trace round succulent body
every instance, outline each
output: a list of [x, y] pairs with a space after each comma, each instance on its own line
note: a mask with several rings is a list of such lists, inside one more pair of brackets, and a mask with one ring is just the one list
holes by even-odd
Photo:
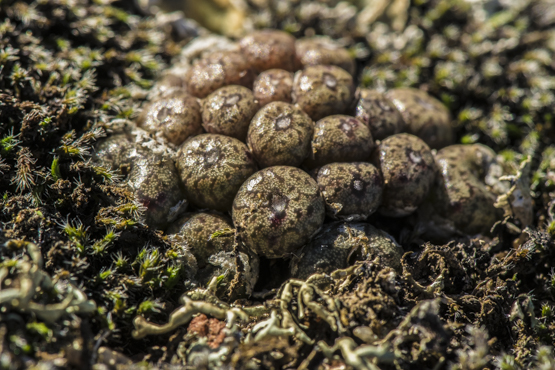
[[259, 30], [251, 33], [240, 40], [239, 43], [241, 50], [254, 69], [261, 72], [266, 70], [278, 68], [288, 71], [294, 71], [296, 59], [295, 50], [295, 38], [289, 34], [285, 32], [277, 30]]
[[165, 228], [172, 221], [184, 210], [186, 205], [185, 196], [182, 191], [180, 186], [179, 179], [174, 162], [170, 157], [162, 154], [150, 153], [141, 153], [133, 158], [133, 167], [129, 175], [128, 185], [133, 192], [136, 200], [146, 208], [144, 214], [146, 224], [150, 227], [161, 229]]
[[357, 104], [355, 116], [363, 122], [368, 125], [374, 140], [382, 140], [389, 136], [403, 132], [405, 128], [405, 123], [401, 115], [393, 103], [381, 93], [375, 90], [360, 89], [360, 97]]
[[[118, 134], [109, 137], [99, 142], [95, 147], [95, 151], [94, 160], [98, 162], [104, 167], [115, 170], [121, 169], [126, 175], [133, 166], [133, 154], [137, 149], [130, 136], [126, 134]], [[123, 167], [127, 167], [124, 170]]]
[[293, 103], [298, 105], [302, 109], [314, 120], [318, 120], [329, 115], [344, 113], [350, 105], [353, 98], [355, 88], [353, 82], [352, 76], [347, 72], [339, 67], [326, 65], [320, 65], [316, 66], [309, 66], [295, 74], [293, 83], [292, 96]]
[[389, 98], [401, 114], [407, 126], [407, 132], [417, 136], [423, 140], [433, 149], [439, 149], [453, 143], [454, 139], [454, 135], [449, 110], [442, 103], [425, 92], [421, 90], [412, 88], [398, 88], [390, 90], [386, 93], [386, 97]]
[[356, 162], [354, 163], [333, 163], [322, 166], [317, 173], [316, 179], [326, 206], [326, 213], [332, 218], [352, 221], [359, 220], [363, 220], [376, 211], [381, 203], [383, 188], [383, 182], [382, 177], [378, 169], [373, 164], [362, 162]]
[[165, 73], [161, 79], [157, 81], [154, 85], [150, 90], [147, 96], [148, 101], [153, 102], [162, 99], [164, 99], [187, 93], [187, 88], [185, 79], [185, 75], [188, 69], [186, 70], [181, 69], [178, 71], [173, 71], [170, 69], [169, 71], [165, 71]]
[[382, 141], [373, 156], [374, 163], [381, 169], [384, 181], [384, 189], [382, 203], [379, 212], [387, 216], [396, 217], [406, 216], [414, 212], [427, 196], [435, 180], [436, 168], [433, 156], [429, 147], [423, 140], [413, 135], [403, 133], [390, 136]]
[[290, 104], [282, 102], [273, 102], [268, 104], [258, 111], [252, 120], [249, 127], [247, 143], [255, 159], [261, 168], [279, 165], [295, 166], [299, 166], [308, 155], [310, 151], [310, 144], [313, 133], [314, 123], [307, 114], [298, 108]]
[[208, 263], [210, 256], [219, 252], [228, 252], [233, 250], [233, 235], [224, 234], [219, 236], [213, 235], [218, 232], [233, 228], [231, 221], [226, 217], [212, 213], [200, 212], [201, 213], [187, 214], [178, 219], [171, 224], [166, 231], [169, 236], [169, 240], [190, 250], [195, 257], [199, 268], [203, 268]]
[[299, 64], [303, 67], [321, 65], [335, 65], [345, 70], [353, 76], [355, 72], [355, 65], [354, 60], [346, 49], [329, 37], [320, 36], [299, 39], [296, 43], [296, 56]]
[[314, 273], [329, 274], [335, 270], [347, 268], [352, 263], [357, 260], [373, 260], [378, 257], [382, 267], [390, 267], [397, 271], [401, 271], [401, 259], [403, 252], [402, 247], [396, 242], [394, 238], [385, 232], [365, 223], [349, 222], [336, 222], [324, 226], [322, 230], [303, 248], [298, 256], [293, 258], [291, 264], [291, 273], [294, 278], [305, 279]]
[[485, 182], [490, 168], [496, 163], [496, 153], [487, 146], [479, 144], [471, 145], [454, 145], [443, 148], [436, 154], [436, 161], [439, 171], [437, 191], [434, 198], [436, 208], [441, 215], [452, 221], [459, 230], [469, 234], [474, 234], [488, 232], [496, 221], [502, 216], [502, 211], [494, 206], [497, 198]]
[[371, 133], [368, 127], [358, 119], [353, 117], [342, 115], [334, 115], [323, 118], [315, 123], [314, 132], [311, 144], [311, 152], [304, 163], [306, 167], [313, 168], [335, 162], [356, 162], [368, 160], [374, 146]]
[[233, 204], [232, 218], [241, 241], [256, 254], [269, 258], [278, 258], [285, 257], [301, 248], [322, 225], [325, 217], [325, 209], [323, 200], [319, 193], [317, 183], [306, 173], [298, 168], [287, 166], [275, 166], [261, 170], [253, 175], [241, 186]]
[[255, 98], [261, 107], [273, 101], [279, 101], [291, 103], [291, 95], [293, 80], [293, 73], [280, 69], [270, 69], [259, 74], [255, 80], [253, 86], [253, 93]]
[[237, 139], [222, 135], [212, 134], [201, 134], [186, 141], [180, 148], [176, 162], [180, 177], [184, 186], [185, 195], [188, 200], [199, 208], [208, 208], [224, 212], [230, 210], [235, 196], [242, 183], [256, 171], [256, 165], [246, 145]]
[[229, 85], [239, 85], [251, 88], [254, 80], [255, 74], [250, 64], [244, 56], [239, 51], [216, 51], [196, 61], [188, 72], [186, 79], [189, 93], [196, 97], [203, 98], [221, 87]]
[[203, 102], [203, 109], [202, 116], [203, 126], [207, 132], [215, 134], [221, 134], [245, 141], [250, 121], [254, 115], [258, 110], [259, 106], [252, 93], [252, 91], [245, 87], [236, 85], [229, 85], [221, 88], [215, 91], [207, 97]]
[[139, 122], [139, 126], [150, 132], [156, 133], [161, 132], [168, 141], [176, 145], [183, 143], [188, 137], [200, 134], [202, 131], [200, 106], [196, 98], [186, 94], [180, 93], [176, 93], [167, 98], [156, 101], [146, 107]]

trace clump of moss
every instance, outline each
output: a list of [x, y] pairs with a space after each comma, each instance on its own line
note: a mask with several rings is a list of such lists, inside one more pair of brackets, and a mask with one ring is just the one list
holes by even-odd
[[[382, 89], [403, 86], [412, 86], [424, 88], [442, 100], [451, 109], [459, 129], [459, 140], [464, 143], [479, 142], [485, 143], [497, 150], [517, 145], [524, 154], [533, 155], [538, 148], [554, 130], [551, 108], [554, 97], [551, 83], [553, 70], [550, 61], [555, 51], [553, 47], [553, 33], [549, 25], [533, 16], [540, 4], [533, 1], [509, 2], [486, 7], [483, 2], [471, 3], [460, 1], [437, 0], [433, 1], [421, 1], [411, 8], [407, 26], [403, 32], [396, 32], [383, 23], [375, 23], [366, 37], [372, 54], [368, 66], [361, 75], [361, 82], [366, 86]], [[539, 143], [531, 143], [533, 137], [541, 138]]]
[[[132, 119], [138, 115], [140, 102], [160, 72], [188, 38], [172, 36], [172, 20], [140, 17], [131, 10], [115, 6], [110, 2], [7, 1], [0, 5], [0, 187], [2, 191], [0, 201], [1, 243], [12, 240], [36, 244], [45, 263], [31, 275], [23, 271], [30, 257], [24, 250], [3, 245], [0, 249], [0, 263], [4, 272], [1, 289], [23, 289], [26, 276], [41, 276], [42, 281], [54, 282], [26, 298], [46, 306], [64, 303], [64, 287], [73, 285], [97, 304], [94, 312], [80, 317], [77, 310], [68, 310], [63, 319], [47, 322], [43, 316], [6, 301], [0, 321], [4, 353], [11, 359], [10, 368], [27, 367], [31, 359], [39, 360], [42, 352], [56, 353], [68, 365], [80, 367], [88, 362], [94, 342], [110, 335], [108, 341], [112, 346], [125, 341], [125, 327], [130, 328], [132, 316], [137, 313], [157, 315], [161, 302], [160, 292], [169, 297], [185, 288], [177, 283], [188, 274], [179, 252], [173, 251], [167, 242], [140, 222], [141, 205], [137, 205], [114, 170], [100, 167], [91, 161], [94, 142], [111, 133], [111, 129], [120, 119]], [[63, 348], [80, 342], [76, 355], [63, 357]], [[28, 324], [15, 326], [9, 323], [22, 322]]]

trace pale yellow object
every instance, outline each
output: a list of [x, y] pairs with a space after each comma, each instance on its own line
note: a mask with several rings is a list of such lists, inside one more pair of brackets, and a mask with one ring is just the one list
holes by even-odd
[[200, 1], [190, 0], [183, 3], [183, 9], [186, 16], [194, 19], [207, 28], [215, 32], [230, 36], [240, 36], [245, 32], [248, 27], [247, 12], [247, 7], [243, 0], [206, 0]]

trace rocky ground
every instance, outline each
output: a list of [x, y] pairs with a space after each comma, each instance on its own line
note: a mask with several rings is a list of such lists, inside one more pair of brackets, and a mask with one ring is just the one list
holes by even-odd
[[[555, 339], [555, 202], [555, 131], [553, 109], [555, 102], [555, 4], [552, 0], [484, 1], [440, 0], [380, 3], [296, 0], [205, 1], [202, 9], [186, 8], [187, 14], [213, 14], [216, 23], [197, 16], [198, 23], [177, 13], [154, 12], [149, 3], [37, 0], [0, 2], [0, 252], [0, 367], [6, 369], [41, 368], [228, 368], [483, 369], [555, 369], [553, 346]], [[402, 86], [422, 88], [443, 102], [453, 115], [458, 143], [481, 143], [492, 147], [533, 201], [533, 220], [525, 221], [517, 209], [504, 206], [505, 216], [486, 235], [463, 236], [445, 243], [431, 244], [413, 229], [418, 220], [409, 219], [394, 231], [405, 250], [400, 273], [367, 261], [327, 276], [304, 281], [283, 279], [277, 282], [263, 275], [252, 297], [234, 302], [218, 297], [217, 287], [191, 286], [180, 252], [161, 234], [142, 224], [140, 210], [119, 174], [91, 161], [94, 143], [110, 134], [125, 121], [137, 119], [146, 96], [160, 74], [179, 58], [182, 47], [197, 36], [219, 31], [234, 37], [251, 28], [277, 27], [298, 36], [326, 34], [340, 41], [356, 59], [358, 85], [385, 90]], [[288, 270], [287, 260], [271, 268]], [[176, 4], [160, 4], [165, 10], [175, 10]]]

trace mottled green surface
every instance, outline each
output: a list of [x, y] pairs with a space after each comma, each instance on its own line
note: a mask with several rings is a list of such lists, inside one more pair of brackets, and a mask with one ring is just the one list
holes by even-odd
[[239, 44], [243, 53], [255, 70], [260, 72], [272, 69], [282, 69], [291, 72], [295, 70], [295, 38], [286, 32], [278, 30], [262, 30], [250, 34], [239, 40]]
[[334, 66], [321, 65], [319, 66], [309, 66], [295, 74], [293, 84], [292, 97], [293, 103], [297, 105], [302, 109], [315, 121], [333, 114], [340, 114], [344, 113], [351, 103], [354, 95], [354, 86], [352, 76], [341, 68]]
[[433, 149], [439, 149], [453, 143], [453, 131], [450, 114], [447, 108], [441, 102], [427, 94], [421, 90], [408, 88], [398, 88], [387, 91], [385, 95], [395, 106], [401, 114], [406, 124], [408, 133], [418, 136]]
[[298, 251], [323, 224], [325, 214], [324, 203], [319, 193], [317, 184], [308, 174], [297, 168], [286, 166], [274, 166], [259, 171], [246, 180], [239, 190], [233, 204], [233, 222], [243, 243], [257, 254], [269, 258], [278, 258], [288, 256]]
[[239, 85], [251, 88], [255, 77], [255, 73], [250, 64], [242, 54], [236, 51], [218, 51], [196, 61], [189, 71], [186, 77], [188, 91], [196, 97], [203, 98], [220, 88], [229, 85]]
[[325, 226], [314, 239], [303, 248], [299, 255], [292, 260], [291, 272], [294, 278], [305, 279], [315, 273], [330, 273], [338, 269], [344, 269], [350, 265], [356, 260], [372, 260], [376, 257], [380, 259], [381, 267], [390, 267], [396, 270], [400, 270], [403, 250], [391, 236], [369, 224], [352, 222], [337, 222]]
[[273, 101], [280, 101], [288, 103], [291, 103], [291, 93], [293, 81], [293, 73], [280, 69], [270, 69], [259, 74], [253, 84], [253, 94], [258, 101], [261, 107]]
[[232, 227], [231, 220], [221, 215], [203, 212], [184, 215], [175, 221], [168, 227], [167, 232], [171, 240], [182, 247], [191, 251], [196, 258], [199, 267], [201, 268], [207, 265], [210, 256], [219, 252], [228, 252], [233, 250], [233, 236], [224, 236], [211, 238], [214, 233], [227, 229]]
[[333, 163], [322, 166], [317, 172], [316, 179], [320, 189], [320, 192], [326, 204], [326, 211], [328, 215], [336, 219], [363, 220], [376, 211], [382, 202], [383, 182], [382, 176], [380, 172], [376, 167], [369, 163], [363, 162], [355, 162], [351, 163]]
[[249, 130], [247, 143], [255, 159], [261, 168], [278, 165], [299, 166], [309, 154], [311, 149], [310, 145], [314, 129], [314, 124], [307, 114], [298, 108], [290, 104], [282, 102], [273, 102], [261, 108], [253, 118]]
[[153, 228], [165, 228], [178, 214], [182, 203], [186, 203], [185, 194], [181, 191], [181, 187], [178, 174], [173, 159], [167, 156], [150, 153], [146, 153], [142, 155], [135, 156], [133, 160], [133, 167], [129, 174], [129, 178], [128, 182], [130, 190], [134, 193], [135, 199], [145, 207], [144, 214], [146, 224]]
[[235, 195], [244, 181], [256, 171], [256, 165], [246, 145], [238, 140], [230, 137], [214, 134], [203, 134], [191, 138], [182, 145], [177, 155], [176, 163], [183, 186], [186, 198], [199, 207], [222, 211], [230, 211]]
[[308, 66], [325, 65], [333, 65], [341, 68], [351, 74], [355, 74], [355, 64], [352, 57], [344, 47], [329, 37], [318, 36], [316, 37], [308, 37], [299, 39], [295, 46], [298, 63], [304, 68]]
[[431, 151], [424, 141], [413, 135], [403, 133], [391, 136], [383, 140], [377, 148], [373, 155], [373, 163], [382, 170], [384, 185], [383, 201], [379, 211], [384, 215], [396, 217], [410, 215], [423, 202], [434, 183], [437, 170]]
[[375, 90], [365, 89], [361, 89], [359, 93], [360, 98], [357, 101], [356, 111], [355, 116], [363, 122], [368, 125], [374, 140], [382, 140], [389, 136], [400, 133], [405, 131], [406, 124], [400, 113], [389, 99], [382, 93]]
[[492, 225], [501, 218], [501, 210], [494, 207], [497, 196], [486, 183], [485, 179], [492, 165], [496, 165], [495, 154], [490, 148], [480, 144], [472, 145], [455, 145], [446, 147], [437, 152], [436, 161], [439, 171], [437, 192], [435, 193], [436, 205], [443, 216], [454, 222], [456, 227], [469, 234], [475, 234], [479, 232], [487, 233]]
[[311, 152], [303, 164], [309, 168], [313, 168], [335, 162], [350, 162], [367, 161], [374, 148], [372, 136], [368, 127], [359, 120], [353, 117], [345, 115], [332, 115], [321, 119], [315, 123], [314, 132], [311, 143]]
[[209, 133], [225, 135], [239, 140], [245, 142], [250, 122], [252, 118], [259, 108], [259, 104], [255, 99], [251, 90], [242, 86], [234, 85], [231, 85], [220, 88], [209, 95], [203, 100], [202, 107], [202, 117], [204, 129]]
[[195, 98], [184, 93], [176, 93], [175, 96], [156, 101], [149, 105], [143, 107], [142, 117], [139, 118], [138, 123], [142, 128], [153, 133], [160, 133], [170, 142], [176, 145], [182, 144], [188, 137], [197, 135], [202, 133], [201, 123], [202, 123], [200, 106]]

